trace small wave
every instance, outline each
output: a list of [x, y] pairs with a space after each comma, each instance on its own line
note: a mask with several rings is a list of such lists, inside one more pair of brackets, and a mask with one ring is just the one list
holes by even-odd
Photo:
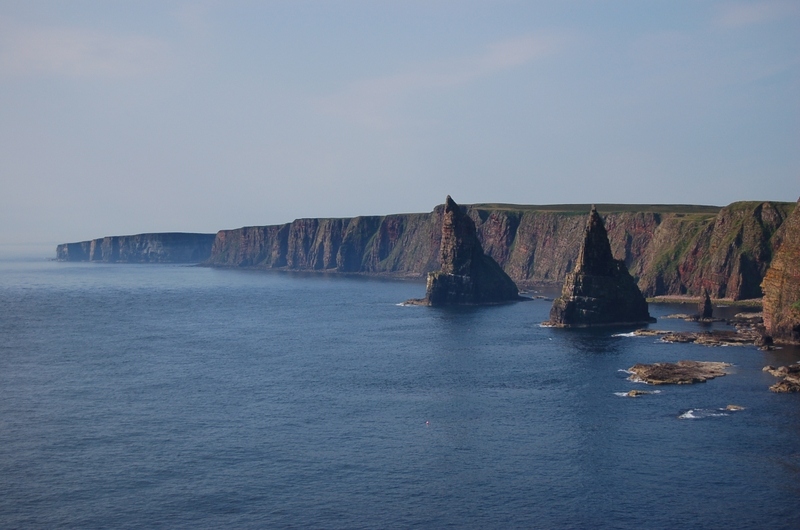
[[636, 332], [630, 332], [626, 333], [617, 333], [612, 335], [612, 337], [637, 337]]
[[631, 374], [635, 373], [631, 371], [626, 369], [618, 369], [618, 372], [622, 372], [629, 375], [633, 375]]
[[[636, 397], [638, 396], [633, 396], [629, 393], [630, 391], [628, 392], [613, 392], [614, 395], [620, 397]], [[659, 394], [662, 392], [659, 390], [654, 390], [652, 391], [647, 391], [639, 395]]]
[[700, 419], [712, 417], [720, 417], [729, 416], [731, 411], [724, 409], [704, 409], [689, 409], [678, 416], [678, 419]]

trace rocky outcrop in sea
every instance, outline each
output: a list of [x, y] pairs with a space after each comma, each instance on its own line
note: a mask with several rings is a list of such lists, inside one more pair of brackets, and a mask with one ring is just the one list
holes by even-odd
[[520, 299], [516, 285], [495, 261], [485, 254], [477, 236], [474, 222], [451, 197], [447, 196], [442, 217], [442, 228], [440, 248], [441, 270], [428, 274], [426, 292], [426, 297], [422, 300], [415, 300], [410, 302], [433, 306], [494, 304]]
[[602, 218], [593, 206], [585, 227], [584, 236], [574, 271], [567, 276], [562, 289], [562, 295], [554, 301], [550, 313], [549, 325], [560, 327], [581, 327], [620, 324], [636, 324], [656, 321], [649, 314], [647, 303], [623, 261], [614, 259]]
[[788, 366], [781, 366], [776, 368], [772, 366], [766, 366], [762, 369], [781, 380], [770, 387], [770, 391], [777, 393], [793, 393], [800, 392], [800, 363], [796, 363]]
[[708, 290], [704, 290], [704, 297], [703, 301], [699, 304], [698, 309], [698, 318], [702, 320], [708, 320], [713, 319], [713, 307]]
[[796, 207], [794, 211], [781, 228], [783, 232], [783, 240], [779, 247], [763, 280], [762, 287], [764, 292], [763, 305], [763, 318], [766, 334], [776, 342], [800, 344], [800, 207]]
[[629, 380], [637, 382], [643, 382], [654, 385], [671, 384], [691, 384], [705, 381], [726, 375], [727, 369], [732, 364], [721, 362], [713, 362], [682, 360], [674, 363], [637, 364], [629, 368], [630, 375]]

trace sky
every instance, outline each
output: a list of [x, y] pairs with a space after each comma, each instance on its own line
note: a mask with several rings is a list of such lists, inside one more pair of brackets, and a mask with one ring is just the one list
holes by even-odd
[[212, 233], [222, 229], [282, 223], [303, 217], [339, 217], [430, 211], [449, 194], [459, 203], [495, 202], [525, 204], [588, 203], [728, 204], [740, 200], [796, 201], [800, 195], [800, 1], [504, 1], [348, 1], [63, 1], [0, 0], [0, 245], [54, 245], [112, 235], [175, 231]]

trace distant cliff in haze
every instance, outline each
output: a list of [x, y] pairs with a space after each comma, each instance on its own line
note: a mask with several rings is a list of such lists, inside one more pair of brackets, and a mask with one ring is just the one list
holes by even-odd
[[[82, 259], [106, 261], [168, 261], [159, 256], [205, 256], [195, 259], [211, 266], [374, 274], [420, 278], [439, 268], [442, 205], [430, 213], [401, 214], [333, 219], [299, 219], [287, 224], [223, 230], [213, 236], [197, 234], [156, 234], [124, 237], [141, 238], [138, 243], [120, 238], [115, 252], [113, 238], [59, 246], [58, 259], [72, 259], [79, 254]], [[737, 202], [725, 207], [678, 205], [596, 205], [603, 218], [614, 256], [623, 260], [645, 296], [689, 294], [700, 297], [707, 288], [713, 298], [747, 299], [761, 297], [761, 284], [775, 249], [784, 236], [781, 226], [796, 205], [788, 202]], [[560, 284], [575, 265], [591, 204], [534, 206], [495, 204], [480, 204], [466, 207], [484, 251], [493, 258], [520, 287], [527, 287], [540, 283]], [[198, 236], [194, 252], [188, 238], [171, 240], [178, 250], [171, 253], [167, 239], [157, 240], [161, 236]], [[205, 250], [208, 238], [214, 241], [206, 256]]]
[[57, 248], [57, 259], [61, 261], [80, 261], [144, 263], [198, 263], [208, 260], [211, 255], [211, 249], [216, 236], [212, 234], [182, 233], [154, 233], [125, 236], [112, 236], [82, 242], [61, 244]]

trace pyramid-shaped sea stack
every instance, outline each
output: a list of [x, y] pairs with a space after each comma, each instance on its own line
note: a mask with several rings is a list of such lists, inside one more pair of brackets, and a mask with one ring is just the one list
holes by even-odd
[[555, 300], [550, 312], [550, 320], [548, 324], [559, 327], [582, 327], [621, 324], [639, 324], [656, 321], [649, 315], [647, 302], [626, 267], [623, 261], [614, 259], [604, 224], [596, 209], [592, 207], [586, 227], [584, 239], [574, 271], [567, 275], [560, 297]]
[[485, 254], [478, 238], [474, 222], [451, 197], [447, 196], [444, 207], [440, 253], [441, 271], [428, 273], [425, 299], [408, 301], [414, 303], [433, 306], [494, 304], [521, 299], [516, 285], [495, 260]]

